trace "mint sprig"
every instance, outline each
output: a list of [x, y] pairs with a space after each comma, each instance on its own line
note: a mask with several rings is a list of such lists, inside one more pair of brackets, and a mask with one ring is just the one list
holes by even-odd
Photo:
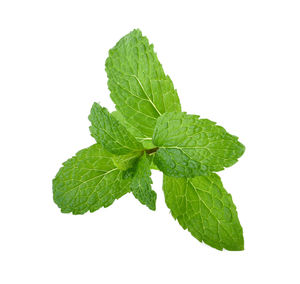
[[109, 56], [106, 61], [106, 69], [108, 77], [108, 86], [117, 110], [111, 113], [105, 108], [96, 103], [93, 104], [89, 117], [91, 134], [97, 143], [80, 151], [73, 157], [65, 162], [53, 181], [53, 192], [54, 200], [63, 213], [83, 214], [89, 211], [93, 212], [102, 207], [106, 207], [125, 194], [131, 192], [143, 204], [153, 211], [156, 207], [156, 192], [152, 191], [151, 169], [160, 169], [164, 174], [163, 189], [166, 202], [173, 216], [184, 229], [188, 229], [195, 238], [219, 250], [243, 250], [244, 244], [242, 228], [239, 222], [235, 206], [230, 195], [226, 192], [218, 175], [214, 173], [232, 165], [241, 157], [245, 149], [236, 136], [231, 135], [223, 128], [212, 121], [182, 112], [179, 99], [170, 77], [165, 74], [152, 46], [139, 30], [134, 30], [121, 39], [109, 52]]

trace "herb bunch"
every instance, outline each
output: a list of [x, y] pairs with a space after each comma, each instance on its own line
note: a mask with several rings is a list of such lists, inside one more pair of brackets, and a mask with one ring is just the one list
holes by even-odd
[[83, 214], [89, 211], [93, 212], [102, 207], [108, 207], [117, 199], [130, 192], [143, 204], [153, 211], [156, 207], [156, 192], [152, 190], [151, 169], [157, 169], [163, 172], [163, 189], [166, 203], [172, 215], [184, 229], [188, 229], [195, 238], [219, 250], [243, 250], [244, 246], [243, 233], [231, 195], [226, 192], [219, 176], [215, 173], [235, 164], [245, 149], [236, 136], [230, 134], [215, 122], [182, 112], [178, 95], [169, 76], [165, 74], [153, 48], [139, 30], [133, 30], [119, 41], [109, 52], [109, 56], [106, 61], [106, 70], [108, 77], [108, 87], [111, 93], [111, 98], [116, 106], [116, 111], [111, 113], [97, 103], [93, 104], [89, 117], [91, 123], [90, 131], [97, 143], [81, 151], [63, 164], [53, 181], [53, 192], [54, 200], [63, 213]]

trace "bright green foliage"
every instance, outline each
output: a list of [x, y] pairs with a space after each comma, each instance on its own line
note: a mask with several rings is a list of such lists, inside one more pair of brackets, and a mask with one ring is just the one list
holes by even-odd
[[188, 229], [194, 237], [217, 249], [221, 250], [224, 248], [228, 250], [244, 250], [244, 244], [242, 228], [239, 222], [235, 206], [232, 200], [231, 195], [226, 192], [218, 175], [214, 174], [192, 178], [175, 178], [164, 175], [163, 187], [166, 203], [174, 217], [184, 229]]
[[98, 143], [82, 150], [63, 164], [53, 181], [53, 198], [63, 213], [83, 214], [89, 211], [94, 212], [100, 208], [109, 206], [117, 199], [130, 191], [143, 204], [152, 210], [156, 209], [156, 193], [152, 189], [151, 169], [160, 170], [164, 173], [163, 189], [166, 202], [173, 216], [184, 229], [188, 229], [194, 237], [219, 250], [243, 250], [244, 245], [242, 228], [239, 222], [235, 206], [230, 196], [224, 188], [219, 177], [213, 173], [235, 164], [245, 149], [236, 136], [230, 135], [225, 129], [206, 119], [201, 119], [196, 115], [189, 115], [182, 112], [178, 96], [171, 80], [164, 72], [153, 47], [139, 30], [134, 30], [121, 39], [109, 52], [109, 56], [106, 61], [106, 69], [108, 77], [108, 86], [117, 110], [111, 113], [95, 102], [89, 115], [91, 134]]
[[156, 199], [157, 195], [156, 194], [151, 188], [152, 181], [150, 177], [151, 176], [150, 163], [150, 162], [146, 154], [144, 154], [138, 161], [136, 165], [134, 175], [132, 179], [131, 186], [131, 190], [134, 195], [142, 204], [146, 205], [149, 209], [154, 210], [155, 210], [156, 204]]
[[99, 143], [108, 151], [114, 154], [119, 155], [127, 154], [134, 151], [139, 151], [143, 150], [143, 145], [136, 140], [116, 118], [108, 112], [106, 108], [102, 108], [98, 103], [94, 103], [92, 107], [91, 112], [89, 116], [89, 120], [91, 121], [90, 131], [92, 136], [96, 139], [97, 143]]
[[244, 146], [239, 142], [237, 137], [229, 134], [221, 126], [217, 126], [214, 122], [206, 119], [199, 119], [199, 116], [178, 112], [171, 112], [163, 115], [158, 118], [153, 137], [153, 143], [160, 148], [155, 157], [155, 162], [159, 169], [169, 176], [184, 177], [191, 177], [208, 174], [211, 172], [217, 172], [236, 163], [238, 159], [244, 152]]
[[93, 212], [102, 207], [107, 207], [113, 203], [114, 201], [130, 191], [130, 179], [122, 180], [122, 171], [116, 167], [113, 161], [113, 155], [103, 149], [100, 144], [96, 144], [80, 151], [73, 157], [65, 162], [53, 181], [53, 191], [55, 203], [60, 207], [62, 212], [65, 213], [82, 214], [88, 211]]
[[136, 163], [136, 162], [138, 159], [143, 153], [144, 152], [133, 152], [123, 155], [114, 155], [113, 157], [113, 161], [116, 167], [122, 170], [122, 171], [126, 171], [133, 168]]
[[117, 108], [128, 122], [130, 124], [141, 132], [144, 138], [151, 138], [157, 119], [162, 113], [181, 110], [179, 99], [176, 91], [170, 78], [166, 76], [156, 54], [153, 49], [153, 45], [150, 45], [147, 38], [142, 36], [141, 30], [134, 30], [119, 41], [114, 48], [109, 51], [109, 56], [106, 61], [106, 69], [108, 77], [108, 86], [111, 92], [111, 97]]
[[142, 143], [145, 149], [150, 149], [155, 147], [152, 142], [152, 136], [151, 138], [147, 138], [143, 137], [143, 135], [135, 126], [128, 123], [119, 111], [115, 111], [111, 114], [123, 125], [124, 125], [127, 130], [141, 143]]

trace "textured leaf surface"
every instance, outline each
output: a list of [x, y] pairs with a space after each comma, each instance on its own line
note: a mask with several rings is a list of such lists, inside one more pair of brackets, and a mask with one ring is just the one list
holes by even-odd
[[153, 143], [159, 147], [154, 160], [159, 169], [169, 176], [186, 177], [192, 177], [207, 174], [211, 172], [219, 171], [234, 164], [243, 153], [245, 148], [238, 140], [236, 136], [231, 135], [225, 131], [225, 129], [211, 121], [206, 119], [200, 119], [195, 115], [190, 115], [180, 112], [165, 113], [165, 114], [158, 118], [153, 137]]
[[122, 155], [127, 154], [131, 152], [143, 150], [143, 145], [137, 141], [115, 117], [109, 113], [107, 109], [102, 107], [98, 104], [94, 103], [92, 107], [91, 112], [89, 116], [89, 120], [91, 121], [90, 131], [92, 136], [96, 139], [97, 143], [101, 144], [106, 150], [114, 154], [118, 155]]
[[145, 149], [150, 149], [155, 147], [152, 142], [152, 137], [150, 138], [145, 138], [141, 132], [134, 126], [128, 123], [123, 116], [119, 111], [115, 111], [111, 113], [131, 134], [141, 143]]
[[226, 192], [219, 177], [215, 174], [211, 174], [207, 176], [201, 176], [193, 178], [175, 178], [164, 175], [163, 187], [166, 203], [173, 216], [184, 229], [188, 229], [193, 236], [200, 241], [220, 250], [224, 248], [228, 250], [244, 250], [243, 232], [237, 216], [236, 208], [232, 200], [231, 195]]
[[108, 77], [108, 86], [111, 92], [111, 97], [115, 104], [117, 109], [121, 112], [127, 122], [136, 128], [142, 133], [143, 137], [151, 139], [156, 122], [157, 117], [166, 112], [181, 110], [179, 99], [176, 91], [170, 78], [166, 76], [156, 54], [153, 49], [153, 45], [150, 45], [147, 38], [142, 36], [141, 30], [134, 30], [119, 41], [116, 46], [109, 51], [109, 56], [106, 61], [106, 70]]
[[122, 178], [122, 171], [116, 167], [113, 161], [113, 155], [103, 149], [101, 145], [97, 144], [80, 151], [73, 157], [65, 162], [53, 181], [53, 191], [55, 203], [60, 207], [62, 212], [65, 213], [82, 214], [88, 211], [93, 212], [102, 207], [107, 207], [113, 203], [114, 201], [130, 191], [130, 179], [124, 180]]
[[157, 198], [156, 192], [154, 192], [151, 188], [152, 181], [150, 177], [151, 176], [150, 163], [149, 159], [148, 159], [146, 154], [144, 154], [138, 161], [136, 166], [134, 175], [132, 179], [131, 188], [132, 192], [137, 199], [143, 204], [147, 206], [150, 210], [155, 210], [156, 206], [156, 196]]
[[130, 152], [130, 153], [123, 155], [114, 155], [113, 160], [114, 163], [116, 167], [124, 171], [125, 171], [133, 167], [138, 159], [143, 153], [144, 152]]

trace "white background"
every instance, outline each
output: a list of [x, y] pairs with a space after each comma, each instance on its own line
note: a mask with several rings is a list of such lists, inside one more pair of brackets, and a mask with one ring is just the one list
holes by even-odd
[[[299, 1], [240, 1], [62, 1], [2, 1], [0, 3], [0, 109], [1, 133], [0, 164], [1, 168], [0, 191], [0, 283], [147, 283], [299, 283], [300, 224], [299, 147], [300, 43], [300, 12]], [[100, 102], [111, 110], [115, 108], [110, 100], [104, 65], [109, 49], [123, 36], [136, 27], [140, 28], [154, 45], [166, 72], [170, 75], [179, 94], [183, 110], [216, 121], [231, 133], [237, 135], [246, 146], [246, 152], [236, 165], [220, 173], [225, 187], [232, 195], [238, 209], [239, 217], [244, 229], [245, 252], [218, 251], [200, 243], [174, 221], [165, 205], [161, 187], [161, 173], [153, 173], [154, 188], [158, 194], [157, 210], [153, 212], [141, 205], [129, 194], [117, 201], [109, 208], [79, 216], [61, 213], [52, 200], [51, 181], [63, 162], [79, 150], [95, 143], [89, 133], [87, 116], [94, 101]]]

